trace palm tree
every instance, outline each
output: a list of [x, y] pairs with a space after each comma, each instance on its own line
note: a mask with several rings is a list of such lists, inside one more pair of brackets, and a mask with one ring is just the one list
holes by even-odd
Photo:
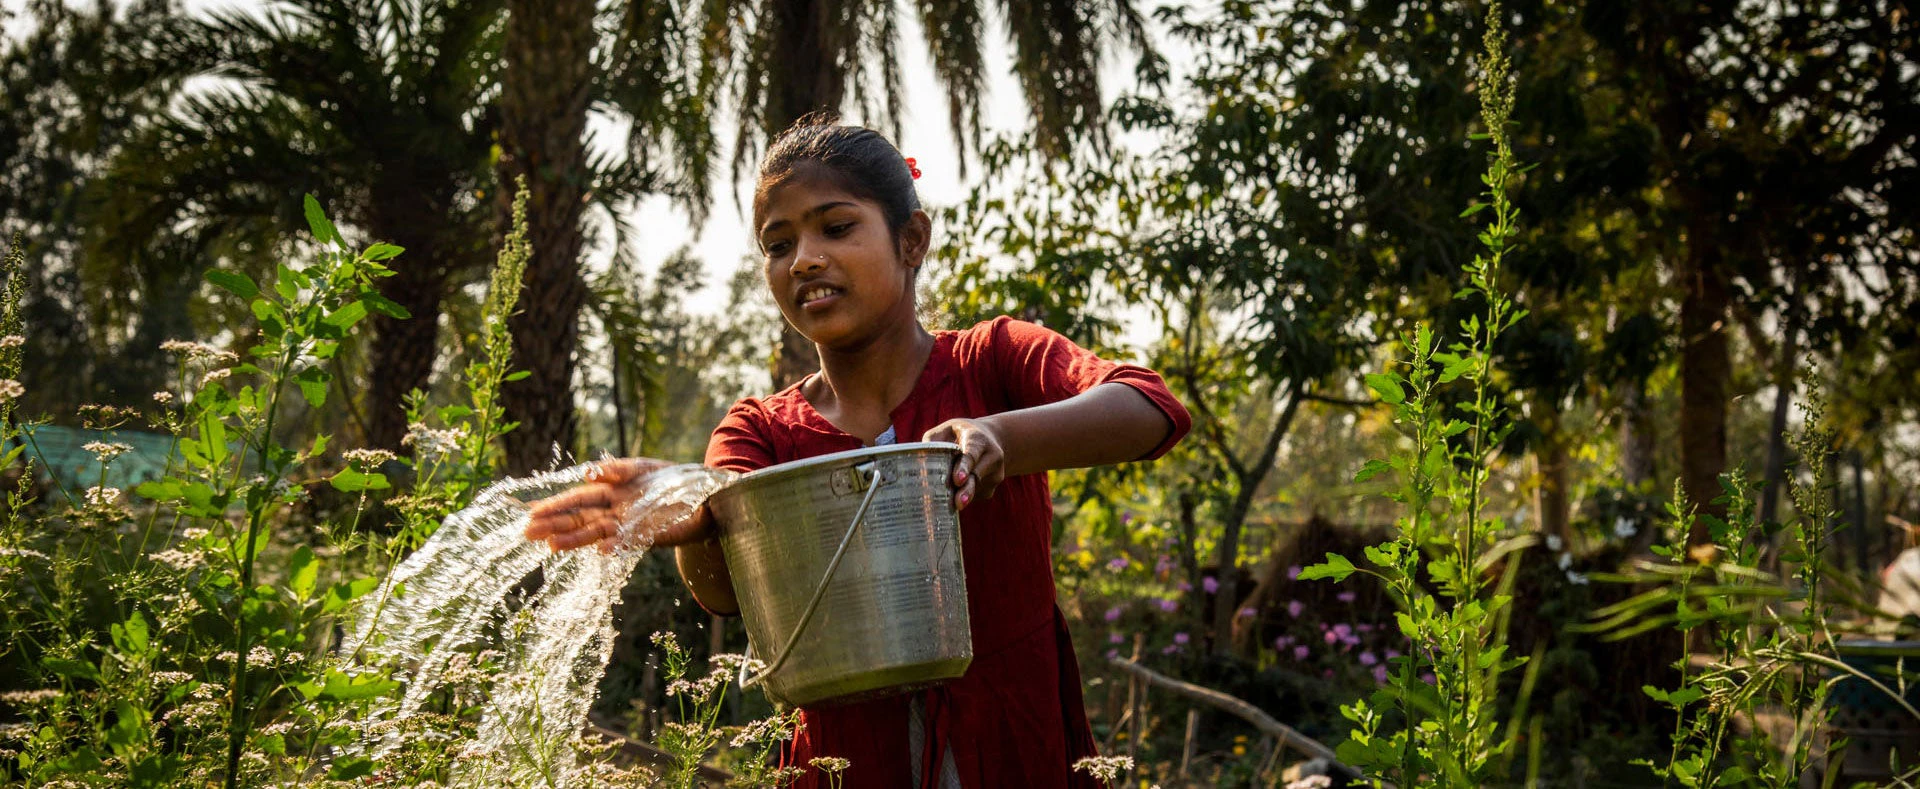
[[[519, 426], [504, 438], [508, 470], [521, 474], [550, 463], [556, 451], [573, 448], [576, 426], [572, 390], [581, 311], [591, 294], [580, 271], [584, 212], [590, 202], [612, 207], [643, 194], [666, 193], [700, 219], [707, 194], [707, 175], [715, 146], [709, 116], [719, 75], [717, 58], [704, 56], [698, 29], [682, 25], [683, 9], [673, 2], [631, 2], [602, 8], [593, 0], [509, 0], [503, 83], [500, 105], [502, 154], [498, 166], [502, 183], [525, 176], [529, 189], [528, 232], [533, 255], [526, 272], [522, 308], [512, 319], [515, 367], [528, 372], [526, 379], [508, 384], [502, 395], [506, 415]], [[589, 109], [598, 103], [617, 110], [632, 123], [624, 162], [589, 158], [584, 131]], [[609, 45], [595, 61], [596, 22], [604, 18], [617, 28]], [[498, 208], [505, 211], [510, 201], [503, 195]], [[622, 238], [633, 230], [621, 224]]]
[[271, 265], [289, 236], [305, 226], [299, 201], [306, 192], [319, 195], [333, 213], [369, 236], [407, 248], [382, 286], [384, 298], [374, 319], [362, 429], [369, 446], [397, 447], [406, 429], [402, 398], [428, 383], [437, 353], [436, 331], [447, 291], [484, 270], [491, 248], [492, 209], [482, 197], [491, 180], [492, 122], [486, 107], [497, 80], [501, 0], [373, 2], [369, 0], [288, 0], [258, 15], [229, 11], [186, 24], [155, 57], [199, 74], [228, 80], [223, 86], [183, 97], [177, 110], [148, 122], [119, 153], [91, 191], [89, 258], [97, 271], [169, 271], [179, 282], [197, 283], [199, 270], [216, 257], [247, 268]]

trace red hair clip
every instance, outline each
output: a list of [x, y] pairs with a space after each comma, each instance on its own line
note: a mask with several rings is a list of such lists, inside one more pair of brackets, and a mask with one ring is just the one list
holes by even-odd
[[912, 178], [916, 180], [920, 178], [922, 174], [918, 168], [916, 159], [911, 157], [906, 157], [905, 163], [909, 169]]

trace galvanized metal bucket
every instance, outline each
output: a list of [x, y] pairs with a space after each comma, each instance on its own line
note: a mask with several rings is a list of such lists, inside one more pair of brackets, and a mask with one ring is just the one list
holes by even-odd
[[957, 445], [929, 442], [883, 446], [831, 454], [773, 466], [744, 475], [709, 498], [752, 648], [767, 664], [752, 678], [742, 671], [742, 684], [762, 683], [773, 698], [797, 706], [887, 695], [960, 677], [972, 660], [972, 647], [959, 531], [948, 480]]

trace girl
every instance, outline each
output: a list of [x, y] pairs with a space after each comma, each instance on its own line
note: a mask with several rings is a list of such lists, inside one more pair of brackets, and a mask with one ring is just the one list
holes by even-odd
[[[1003, 317], [960, 331], [928, 332], [916, 318], [914, 282], [930, 245], [931, 224], [913, 189], [917, 171], [877, 132], [809, 116], [774, 140], [762, 165], [753, 204], [753, 226], [765, 262], [765, 279], [786, 320], [817, 346], [821, 370], [775, 395], [738, 401], [711, 435], [706, 465], [743, 472], [817, 455], [906, 440], [949, 441], [962, 448], [951, 477], [959, 512], [975, 658], [965, 676], [942, 687], [901, 696], [802, 711], [804, 727], [783, 750], [782, 763], [809, 769], [796, 786], [825, 786], [824, 778], [808, 764], [815, 757], [848, 758], [844, 787], [1091, 787], [1092, 778], [1071, 770], [1073, 761], [1096, 753], [1083, 708], [1078, 667], [1056, 599], [1050, 559], [1051, 505], [1046, 471], [1154, 458], [1166, 452], [1190, 427], [1189, 415], [1152, 370], [1098, 358], [1048, 329]], [[590, 483], [539, 504], [527, 533], [560, 551], [595, 543], [612, 548], [620, 507], [656, 461], [621, 460], [602, 463]], [[695, 599], [709, 611], [732, 615], [739, 610], [709, 512], [651, 534], [655, 545], [674, 545], [679, 569]]]

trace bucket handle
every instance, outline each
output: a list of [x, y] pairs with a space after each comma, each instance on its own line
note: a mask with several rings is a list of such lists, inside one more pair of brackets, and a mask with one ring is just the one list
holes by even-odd
[[[738, 680], [742, 688], [758, 684], [783, 666], [814, 615], [825, 593], [880, 487], [891, 478], [882, 474], [877, 461], [854, 466], [855, 474], [866, 477], [866, 492], [813, 594], [808, 602], [792, 632], [767, 668], [749, 677], [748, 673], [751, 660], [742, 660]], [[749, 640], [747, 656], [751, 657], [752, 646]]]

